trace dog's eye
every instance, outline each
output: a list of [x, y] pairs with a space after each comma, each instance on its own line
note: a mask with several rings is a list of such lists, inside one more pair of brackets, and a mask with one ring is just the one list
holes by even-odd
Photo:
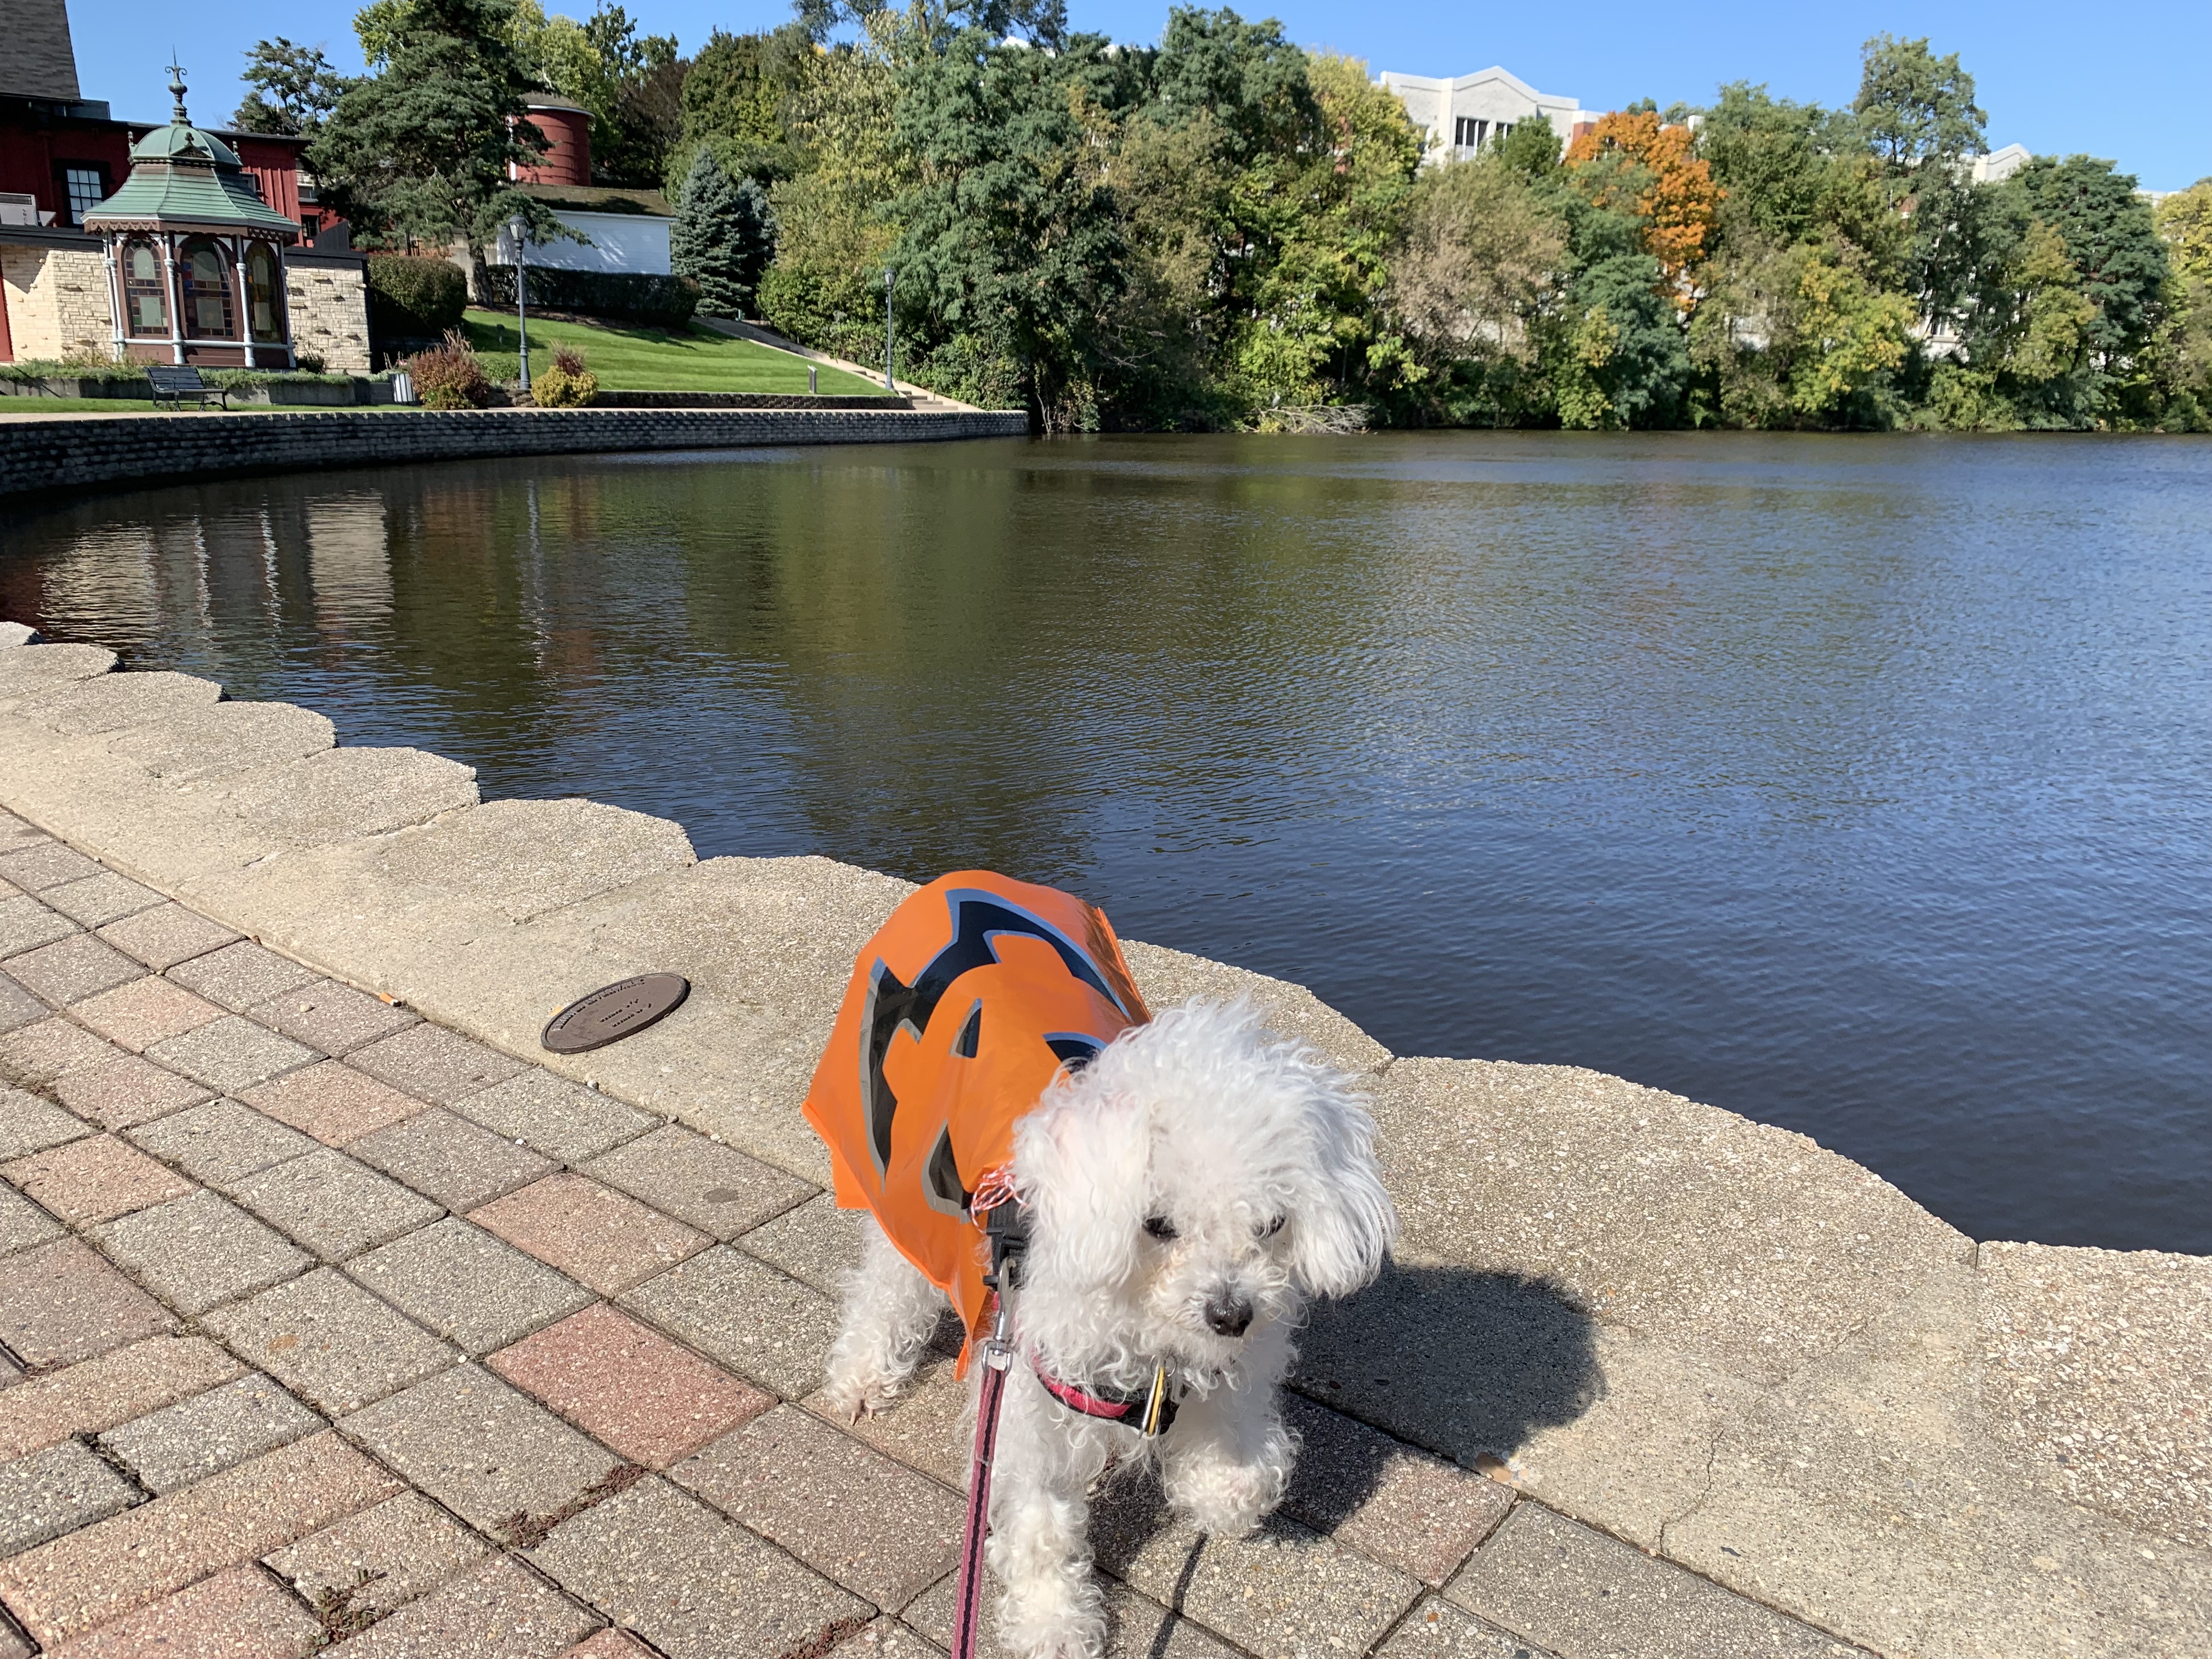
[[1256, 1235], [1261, 1239], [1270, 1238], [1279, 1233], [1286, 1224], [1288, 1218], [1284, 1215], [1278, 1215], [1255, 1230]]
[[1153, 1238], [1164, 1243], [1175, 1240], [1178, 1236], [1178, 1231], [1170, 1220], [1164, 1217], [1157, 1215], [1147, 1218], [1144, 1224], [1144, 1231]]

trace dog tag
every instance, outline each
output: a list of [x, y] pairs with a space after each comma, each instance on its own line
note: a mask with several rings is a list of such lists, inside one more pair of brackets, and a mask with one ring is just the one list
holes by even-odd
[[556, 1014], [544, 1028], [540, 1042], [547, 1051], [562, 1054], [581, 1053], [609, 1045], [650, 1026], [682, 1005], [691, 988], [687, 979], [677, 975], [653, 974], [623, 981], [589, 994]]

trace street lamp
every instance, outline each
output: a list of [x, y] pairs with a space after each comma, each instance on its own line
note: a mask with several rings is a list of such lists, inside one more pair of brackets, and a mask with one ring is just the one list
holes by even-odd
[[885, 267], [884, 273], [886, 294], [886, 344], [884, 386], [887, 393], [896, 392], [893, 374], [894, 331], [894, 319], [892, 296], [895, 272], [891, 267]]
[[525, 395], [530, 392], [531, 380], [526, 325], [526, 269], [524, 252], [527, 229], [526, 222], [521, 216], [516, 215], [508, 221], [507, 228], [514, 245], [517, 292], [518, 321], [520, 350], [520, 389]]

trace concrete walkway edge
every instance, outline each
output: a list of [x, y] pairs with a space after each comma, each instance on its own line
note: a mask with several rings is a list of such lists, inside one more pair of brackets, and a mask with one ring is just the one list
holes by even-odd
[[[1539, 1499], [1553, 1512], [1816, 1628], [1889, 1656], [2126, 1655], [2201, 1659], [2212, 1620], [2212, 1425], [2201, 1390], [2212, 1369], [2212, 1260], [1969, 1241], [1871, 1173], [1799, 1136], [1618, 1079], [1571, 1068], [1395, 1057], [1303, 988], [1160, 947], [1133, 945], [1131, 961], [1154, 1006], [1194, 994], [1252, 996], [1285, 1030], [1370, 1079], [1386, 1164], [1407, 1225], [1396, 1266], [1373, 1293], [1316, 1319], [1298, 1387], [1340, 1412]], [[113, 654], [91, 645], [9, 644], [0, 633], [0, 805], [131, 880], [349, 985], [396, 999], [458, 1033], [699, 1132], [818, 1187], [828, 1171], [796, 1109], [855, 951], [909, 884], [822, 858], [697, 860], [680, 826], [587, 800], [481, 802], [471, 769], [422, 750], [337, 749], [322, 717], [284, 705], [226, 702], [213, 684], [174, 673], [116, 673]], [[1528, 1521], [1446, 1585], [1437, 1607], [1493, 1618], [1571, 1658], [1618, 1650], [1599, 1616], [1516, 1609], [1545, 1582], [1573, 1583], [1585, 1544]], [[695, 994], [661, 1026], [598, 1054], [564, 1060], [538, 1050], [538, 1028], [557, 1006], [610, 981], [654, 969], [685, 973]], [[1638, 1594], [1691, 1612], [1668, 1629], [1699, 1659], [1699, 1606], [1669, 1579]], [[1741, 1636], [1726, 1651], [1796, 1653], [1771, 1636]]]

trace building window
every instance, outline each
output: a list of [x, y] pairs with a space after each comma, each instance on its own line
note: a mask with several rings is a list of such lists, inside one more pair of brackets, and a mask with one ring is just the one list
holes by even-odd
[[128, 244], [124, 252], [125, 291], [128, 334], [135, 337], [168, 337], [170, 331], [167, 319], [166, 284], [161, 252], [151, 242], [136, 241]]
[[1485, 141], [1490, 125], [1487, 120], [1471, 118], [1456, 118], [1454, 143], [1456, 147], [1465, 149], [1478, 148]]
[[185, 331], [188, 337], [201, 339], [230, 339], [237, 337], [231, 281], [231, 263], [224, 248], [211, 238], [196, 238], [185, 243], [182, 252]]
[[283, 288], [279, 259], [274, 250], [266, 243], [256, 241], [249, 246], [246, 263], [252, 337], [257, 343], [282, 343], [285, 338]]
[[95, 166], [64, 163], [60, 167], [67, 224], [81, 227], [87, 214], [108, 195], [104, 169]]

